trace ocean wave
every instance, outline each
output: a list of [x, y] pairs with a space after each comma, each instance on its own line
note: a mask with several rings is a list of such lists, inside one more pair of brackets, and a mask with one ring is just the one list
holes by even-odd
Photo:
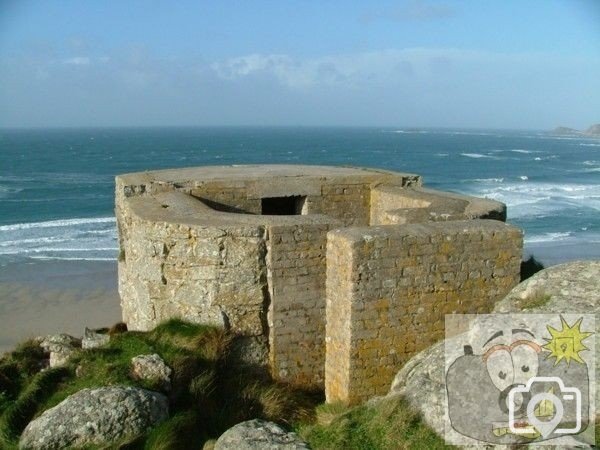
[[498, 134], [494, 133], [479, 132], [461, 131], [441, 131], [440, 134], [455, 135], [463, 135], [484, 136], [499, 136]]
[[600, 147], [600, 143], [581, 143], [578, 145], [582, 146], [599, 147]]
[[600, 211], [600, 184], [555, 184], [535, 182], [528, 180], [520, 180], [511, 182], [499, 183], [490, 181], [484, 182], [473, 182], [471, 186], [467, 188], [467, 194], [484, 197], [502, 202], [507, 205], [509, 218], [542, 217], [564, 213], [568, 210], [576, 209], [581, 210], [590, 209]]
[[473, 179], [469, 179], [461, 180], [461, 183], [474, 183], [472, 182], [479, 183], [503, 183], [505, 179], [503, 178], [477, 178]]
[[44, 247], [39, 248], [21, 249], [15, 250], [11, 250], [5, 251], [0, 249], [0, 255], [12, 255], [19, 254], [40, 253], [49, 252], [47, 253], [66, 252], [115, 252], [119, 250], [118, 247], [101, 247], [79, 248], [72, 248], [66, 247], [62, 248]]
[[102, 260], [116, 260], [118, 246], [115, 217], [100, 217], [98, 218], [77, 218], [6, 225], [0, 226], [0, 257], [5, 258], [61, 259]]
[[3, 185], [0, 185], [0, 199], [3, 199], [13, 194], [15, 194], [20, 192], [24, 189], [18, 188], [16, 188]]
[[4, 241], [0, 241], [0, 247], [15, 246], [20, 246], [30, 244], [37, 244], [58, 243], [67, 242], [73, 239], [60, 238], [58, 237], [54, 237], [49, 237], [29, 238], [23, 239]]
[[52, 184], [80, 185], [90, 184], [97, 185], [109, 185], [115, 182], [111, 175], [102, 175], [90, 173], [64, 172], [37, 172], [32, 174], [34, 177], [36, 182], [51, 182]]
[[562, 241], [567, 239], [573, 236], [573, 232], [548, 232], [540, 235], [527, 236], [526, 235], [524, 239], [525, 243], [534, 243], [551, 242]]
[[392, 131], [387, 131], [389, 132], [399, 134], [428, 134], [432, 133], [430, 131], [418, 130], [390, 130]]
[[460, 153], [461, 156], [472, 158], [476, 158], [477, 159], [481, 158], [498, 159], [495, 157], [490, 155], [486, 155], [478, 153]]
[[36, 181], [35, 179], [31, 177], [27, 177], [10, 175], [0, 175], [0, 181], [7, 182], [32, 182]]
[[103, 217], [99, 218], [85, 218], [63, 219], [49, 221], [39, 222], [17, 223], [19, 224], [4, 225], [0, 226], [0, 231], [10, 231], [37, 228], [67, 227], [87, 224], [110, 223], [116, 223], [116, 219], [113, 217]]
[[499, 149], [489, 150], [490, 153], [506, 153], [510, 152], [515, 153], [526, 154], [543, 153], [543, 151], [539, 150], [524, 149], [520, 148], [516, 148], [514, 149]]
[[117, 258], [103, 257], [69, 257], [47, 256], [30, 256], [31, 259], [42, 260], [51, 260], [74, 261], [115, 261]]
[[508, 151], [516, 153], [528, 154], [537, 153], [542, 153], [542, 151], [536, 150], [518, 149], [512, 149], [508, 150]]

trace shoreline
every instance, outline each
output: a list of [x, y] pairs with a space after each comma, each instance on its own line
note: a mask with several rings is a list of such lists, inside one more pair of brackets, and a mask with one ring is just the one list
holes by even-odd
[[[14, 348], [16, 344], [28, 338], [49, 334], [65, 333], [81, 337], [85, 327], [93, 328], [109, 326], [121, 320], [120, 300], [117, 287], [117, 261], [77, 261], [51, 260], [35, 261], [28, 260], [17, 262], [5, 262], [0, 267], [0, 355]], [[600, 260], [600, 243], [567, 243], [555, 242], [526, 244], [523, 251], [524, 260], [532, 255], [546, 267], [576, 260]]]
[[523, 250], [523, 259], [527, 259], [530, 256], [534, 256], [536, 260], [540, 261], [546, 268], [552, 266], [569, 262], [585, 260], [600, 260], [600, 242], [594, 242], [590, 243], [582, 242], [567, 242], [556, 241], [552, 242], [543, 242], [525, 243]]
[[117, 287], [117, 263], [100, 261], [51, 261], [28, 261], [9, 263], [1, 266], [0, 273], [0, 355], [26, 339], [42, 335], [64, 333], [81, 336], [86, 326], [91, 328], [109, 326], [121, 320], [120, 302]]

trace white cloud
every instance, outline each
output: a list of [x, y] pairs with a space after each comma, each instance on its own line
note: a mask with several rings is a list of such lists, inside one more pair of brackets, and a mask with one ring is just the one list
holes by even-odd
[[63, 63], [69, 65], [83, 66], [90, 65], [91, 61], [92, 60], [88, 57], [83, 57], [79, 56], [81, 57], [74, 57], [63, 60]]
[[274, 78], [283, 85], [293, 88], [307, 88], [315, 85], [357, 87], [374, 83], [396, 81], [416, 76], [427, 77], [439, 72], [441, 61], [446, 68], [451, 67], [453, 63], [487, 59], [492, 56], [483, 53], [451, 49], [434, 49], [411, 48], [407, 49], [393, 49], [342, 55], [331, 55], [315, 58], [302, 59], [280, 54], [251, 54], [213, 63], [211, 67], [221, 79], [234, 80], [250, 77], [268, 76]]

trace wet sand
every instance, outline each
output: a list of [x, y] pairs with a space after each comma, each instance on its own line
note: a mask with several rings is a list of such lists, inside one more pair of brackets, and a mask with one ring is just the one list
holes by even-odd
[[0, 354], [11, 349], [18, 343], [30, 337], [62, 332], [78, 336], [82, 335], [85, 327], [96, 327], [109, 326], [119, 321], [121, 317], [117, 287], [117, 262], [71, 261], [37, 261], [7, 264], [0, 267]]
[[550, 243], [536, 243], [526, 244], [523, 253], [523, 258], [525, 259], [532, 255], [546, 267], [571, 261], [586, 260], [600, 260], [600, 242], [585, 243], [585, 242], [576, 243], [568, 242], [567, 243], [558, 241]]

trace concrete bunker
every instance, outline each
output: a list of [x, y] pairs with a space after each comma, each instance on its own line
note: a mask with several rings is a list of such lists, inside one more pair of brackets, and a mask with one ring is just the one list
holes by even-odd
[[504, 223], [507, 209], [498, 202], [425, 189], [420, 176], [375, 169], [318, 166], [256, 165], [200, 167], [120, 175], [116, 180], [116, 209], [122, 258], [119, 262], [119, 289], [124, 320], [132, 330], [149, 330], [162, 321], [174, 317], [224, 326], [241, 335], [245, 354], [252, 360], [268, 365], [274, 376], [288, 382], [324, 386], [329, 400], [353, 402], [382, 392], [401, 363], [425, 345], [442, 337], [444, 313], [488, 311], [518, 280], [522, 242], [521, 231]]
[[306, 196], [292, 195], [294, 196], [276, 197], [266, 197], [261, 199], [261, 215], [299, 215], [306, 214], [306, 210], [304, 208], [306, 201]]

